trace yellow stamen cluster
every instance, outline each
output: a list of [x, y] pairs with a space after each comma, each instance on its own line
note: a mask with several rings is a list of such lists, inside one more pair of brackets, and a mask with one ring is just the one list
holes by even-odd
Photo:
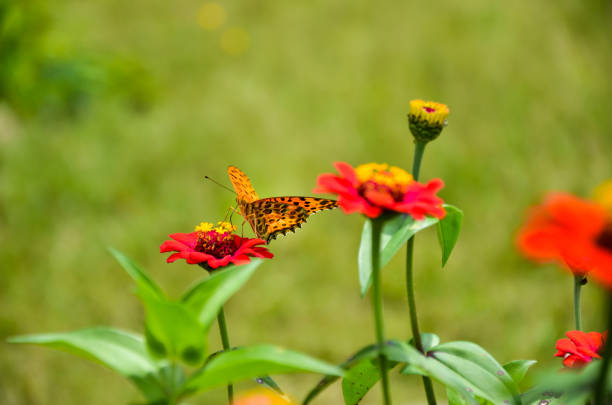
[[200, 223], [200, 225], [196, 226], [195, 229], [196, 232], [208, 232], [213, 230], [220, 234], [227, 233], [231, 233], [237, 229], [237, 227], [229, 222], [219, 221], [216, 228], [212, 223], [204, 222]]
[[410, 115], [419, 120], [425, 121], [433, 125], [446, 125], [446, 119], [450, 112], [449, 108], [445, 104], [417, 99], [410, 101]]
[[371, 181], [381, 185], [387, 186], [391, 188], [402, 187], [409, 185], [414, 181], [412, 176], [404, 170], [395, 166], [390, 166], [384, 163], [380, 164], [376, 163], [369, 163], [358, 166], [355, 170], [358, 179], [361, 184]]
[[604, 207], [608, 210], [608, 212], [612, 214], [612, 178], [598, 185], [593, 192], [593, 200]]

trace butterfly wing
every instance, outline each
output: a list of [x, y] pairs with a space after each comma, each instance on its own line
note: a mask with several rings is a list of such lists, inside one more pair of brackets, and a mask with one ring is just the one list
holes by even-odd
[[338, 206], [337, 201], [322, 198], [310, 197], [299, 197], [290, 196], [286, 197], [276, 197], [266, 198], [254, 201], [245, 205], [245, 218], [249, 223], [258, 237], [264, 239], [268, 242], [276, 237], [279, 233], [286, 234], [287, 231], [293, 231], [306, 221], [309, 216], [321, 210], [332, 209]]
[[231, 182], [237, 195], [237, 200], [239, 204], [244, 203], [249, 203], [258, 200], [259, 198], [252, 185], [248, 177], [241, 170], [234, 166], [228, 166], [228, 174]]

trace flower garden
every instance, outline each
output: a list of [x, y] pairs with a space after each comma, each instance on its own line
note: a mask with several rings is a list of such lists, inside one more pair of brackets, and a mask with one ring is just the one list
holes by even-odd
[[0, 234], [3, 258], [0, 324], [0, 403], [8, 405], [59, 403], [126, 403], [156, 405], [391, 405], [449, 404], [600, 405], [612, 403], [612, 348], [608, 338], [612, 320], [612, 181], [610, 177], [606, 79], [609, 68], [607, 5], [559, 3], [552, 11], [532, 3], [501, 9], [488, 3], [379, 7], [364, 4], [252, 5], [229, 2], [190, 2], [173, 6], [136, 0], [131, 4], [30, 1], [0, 4]]
[[[420, 168], [427, 144], [440, 136], [450, 112], [445, 104], [412, 99], [408, 119], [415, 144], [412, 175], [398, 167], [377, 163], [362, 164], [354, 168], [346, 162], [335, 163], [338, 172], [319, 175], [315, 192], [336, 195], [338, 200], [301, 196], [259, 197], [247, 176], [234, 165], [227, 169], [238, 203], [229, 210], [231, 218], [214, 224], [203, 221], [192, 233], [174, 233], [160, 246], [160, 253], [169, 253], [168, 264], [183, 258], [186, 264], [197, 265], [210, 274], [185, 292], [179, 300], [169, 299], [159, 286], [129, 258], [115, 249], [109, 250], [134, 281], [146, 313], [143, 336], [104, 326], [61, 333], [25, 335], [8, 338], [9, 343], [27, 343], [60, 349], [103, 364], [134, 382], [147, 404], [179, 405], [195, 394], [226, 385], [228, 405], [291, 403], [290, 399], [270, 375], [299, 372], [322, 373], [322, 378], [300, 403], [308, 404], [337, 380], [341, 380], [344, 404], [358, 405], [372, 387], [380, 383], [383, 405], [392, 405], [392, 393], [388, 374], [397, 368], [403, 376], [420, 376], [428, 405], [437, 404], [434, 382], [443, 386], [449, 404], [607, 404], [612, 401], [610, 363], [612, 351], [608, 346], [607, 332], [582, 330], [581, 287], [590, 280], [612, 290], [612, 185], [602, 184], [594, 202], [563, 193], [551, 194], [541, 205], [531, 208], [525, 224], [518, 232], [517, 247], [529, 258], [538, 261], [554, 261], [571, 272], [574, 278], [573, 314], [576, 328], [557, 341], [555, 356], [561, 357], [565, 373], [553, 373], [522, 393], [519, 386], [535, 360], [514, 360], [503, 365], [482, 347], [470, 341], [441, 342], [436, 333], [420, 333], [413, 275], [416, 234], [434, 225], [437, 229], [443, 267], [450, 257], [460, 233], [464, 212], [436, 196], [444, 184], [440, 178], [418, 183]], [[273, 239], [302, 226], [313, 213], [340, 207], [345, 214], [361, 214], [365, 221], [357, 257], [362, 296], [370, 295], [375, 342], [352, 353], [339, 365], [328, 364], [309, 355], [272, 345], [232, 346], [223, 304], [241, 289], [264, 260], [274, 258], [268, 246]], [[405, 272], [409, 320], [412, 334], [409, 339], [389, 339], [386, 334], [381, 285], [382, 269], [405, 244], [406, 251]], [[265, 388], [235, 399], [234, 384], [249, 379]], [[207, 336], [216, 318], [223, 350], [208, 353]], [[252, 227], [255, 238], [240, 236], [231, 220], [234, 212]], [[612, 292], [609, 296], [609, 325], [612, 325]]]

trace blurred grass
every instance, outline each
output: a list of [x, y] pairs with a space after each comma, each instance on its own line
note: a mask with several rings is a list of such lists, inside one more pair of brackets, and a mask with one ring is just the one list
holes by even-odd
[[[0, 108], [0, 256], [3, 281], [0, 285], [0, 339], [13, 334], [65, 330], [100, 324], [140, 330], [142, 312], [127, 276], [104, 250], [111, 244], [142, 264], [174, 297], [202, 273], [184, 264], [166, 265], [157, 248], [170, 232], [191, 230], [195, 223], [222, 218], [234, 197], [202, 179], [205, 174], [227, 183], [225, 168], [234, 163], [248, 174], [261, 196], [310, 194], [319, 173], [332, 171], [332, 162], [342, 160], [355, 164], [376, 160], [410, 168], [412, 145], [404, 118], [411, 98], [433, 99], [450, 105], [449, 128], [426, 150], [422, 178], [442, 177], [447, 184], [441, 196], [465, 211], [464, 228], [455, 252], [443, 271], [433, 231], [418, 237], [416, 286], [422, 330], [436, 332], [445, 340], [474, 340], [503, 362], [518, 358], [537, 358], [540, 367], [555, 365], [554, 344], [573, 323], [571, 312], [572, 278], [550, 266], [533, 266], [515, 253], [512, 239], [526, 208], [549, 189], [569, 190], [587, 197], [594, 186], [610, 176], [612, 117], [609, 113], [610, 10], [604, 2], [511, 3], [447, 1], [406, 3], [342, 2], [222, 2], [228, 20], [218, 31], [205, 31], [197, 25], [197, 12], [204, 2], [118, 1], [85, 2], [64, 0], [52, 4], [53, 35], [72, 38], [85, 48], [130, 55], [142, 61], [164, 90], [148, 114], [133, 114], [117, 101], [101, 100], [76, 121], [33, 120], [18, 122], [6, 107]], [[272, 342], [335, 362], [374, 339], [369, 301], [359, 297], [355, 258], [363, 219], [336, 211], [317, 214], [301, 231], [272, 243], [275, 259], [264, 265], [243, 290], [231, 300], [226, 311], [233, 344]], [[109, 371], [54, 351], [0, 344], [0, 404], [87, 404], [124, 403], [138, 398], [135, 390]], [[385, 309], [389, 337], [409, 337], [401, 253], [384, 271]], [[600, 291], [590, 283], [584, 293], [584, 323], [589, 330], [602, 330]], [[424, 403], [420, 380], [392, 377], [396, 403]], [[224, 30], [239, 27], [249, 35], [248, 48], [240, 55], [229, 55], [219, 46]], [[317, 376], [283, 376], [278, 379], [287, 392], [301, 399]], [[199, 396], [193, 404], [223, 403], [223, 390]], [[319, 399], [322, 405], [342, 402], [338, 385]], [[211, 350], [219, 345], [216, 330], [211, 331]], [[363, 404], [379, 403], [376, 389]]]

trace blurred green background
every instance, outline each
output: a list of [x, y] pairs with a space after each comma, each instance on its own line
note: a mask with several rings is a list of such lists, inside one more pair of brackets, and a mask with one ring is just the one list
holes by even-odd
[[[202, 1], [62, 1], [2, 0], [0, 17], [0, 340], [16, 334], [70, 330], [100, 324], [140, 331], [143, 313], [129, 279], [104, 249], [111, 244], [137, 261], [175, 297], [203, 273], [183, 263], [167, 264], [157, 249], [170, 232], [190, 232], [196, 223], [222, 219], [234, 196], [202, 178], [207, 175], [227, 184], [226, 167], [232, 163], [247, 173], [261, 196], [311, 195], [318, 174], [333, 171], [332, 162], [342, 160], [355, 165], [373, 160], [410, 168], [413, 148], [405, 117], [410, 99], [421, 98], [444, 102], [450, 106], [449, 127], [427, 149], [421, 174], [423, 180], [439, 176], [447, 184], [440, 195], [466, 212], [462, 234], [446, 269], [440, 269], [437, 242], [431, 229], [418, 236], [416, 286], [422, 330], [438, 333], [443, 340], [473, 340], [503, 362], [519, 358], [538, 359], [536, 370], [561, 364], [553, 355], [555, 341], [574, 325], [571, 313], [572, 278], [553, 267], [529, 264], [514, 251], [513, 238], [527, 208], [549, 190], [568, 190], [587, 197], [595, 185], [609, 177], [612, 150], [610, 8], [605, 1], [508, 2], [440, 0], [436, 2], [220, 1], [213, 7]], [[359, 297], [356, 258], [362, 219], [335, 211], [316, 214], [303, 229], [270, 244], [276, 258], [266, 263], [229, 303], [226, 311], [233, 344], [272, 343], [299, 350], [335, 363], [374, 339], [369, 301]], [[136, 390], [109, 370], [55, 351], [0, 343], [0, 402], [4, 404], [117, 404], [139, 400]], [[403, 277], [402, 253], [383, 271], [387, 336], [404, 339], [410, 335]], [[392, 387], [397, 404], [424, 404], [420, 379], [393, 376]], [[603, 328], [600, 290], [590, 283], [584, 290], [584, 324], [589, 331]], [[278, 381], [289, 394], [301, 399], [317, 375], [279, 376]], [[223, 389], [197, 396], [192, 404], [223, 404]], [[319, 399], [320, 404], [342, 403], [338, 384]], [[377, 404], [380, 397], [376, 388], [362, 403]], [[211, 351], [220, 346], [215, 328], [210, 335]], [[6, 11], [19, 5], [18, 18]]]

